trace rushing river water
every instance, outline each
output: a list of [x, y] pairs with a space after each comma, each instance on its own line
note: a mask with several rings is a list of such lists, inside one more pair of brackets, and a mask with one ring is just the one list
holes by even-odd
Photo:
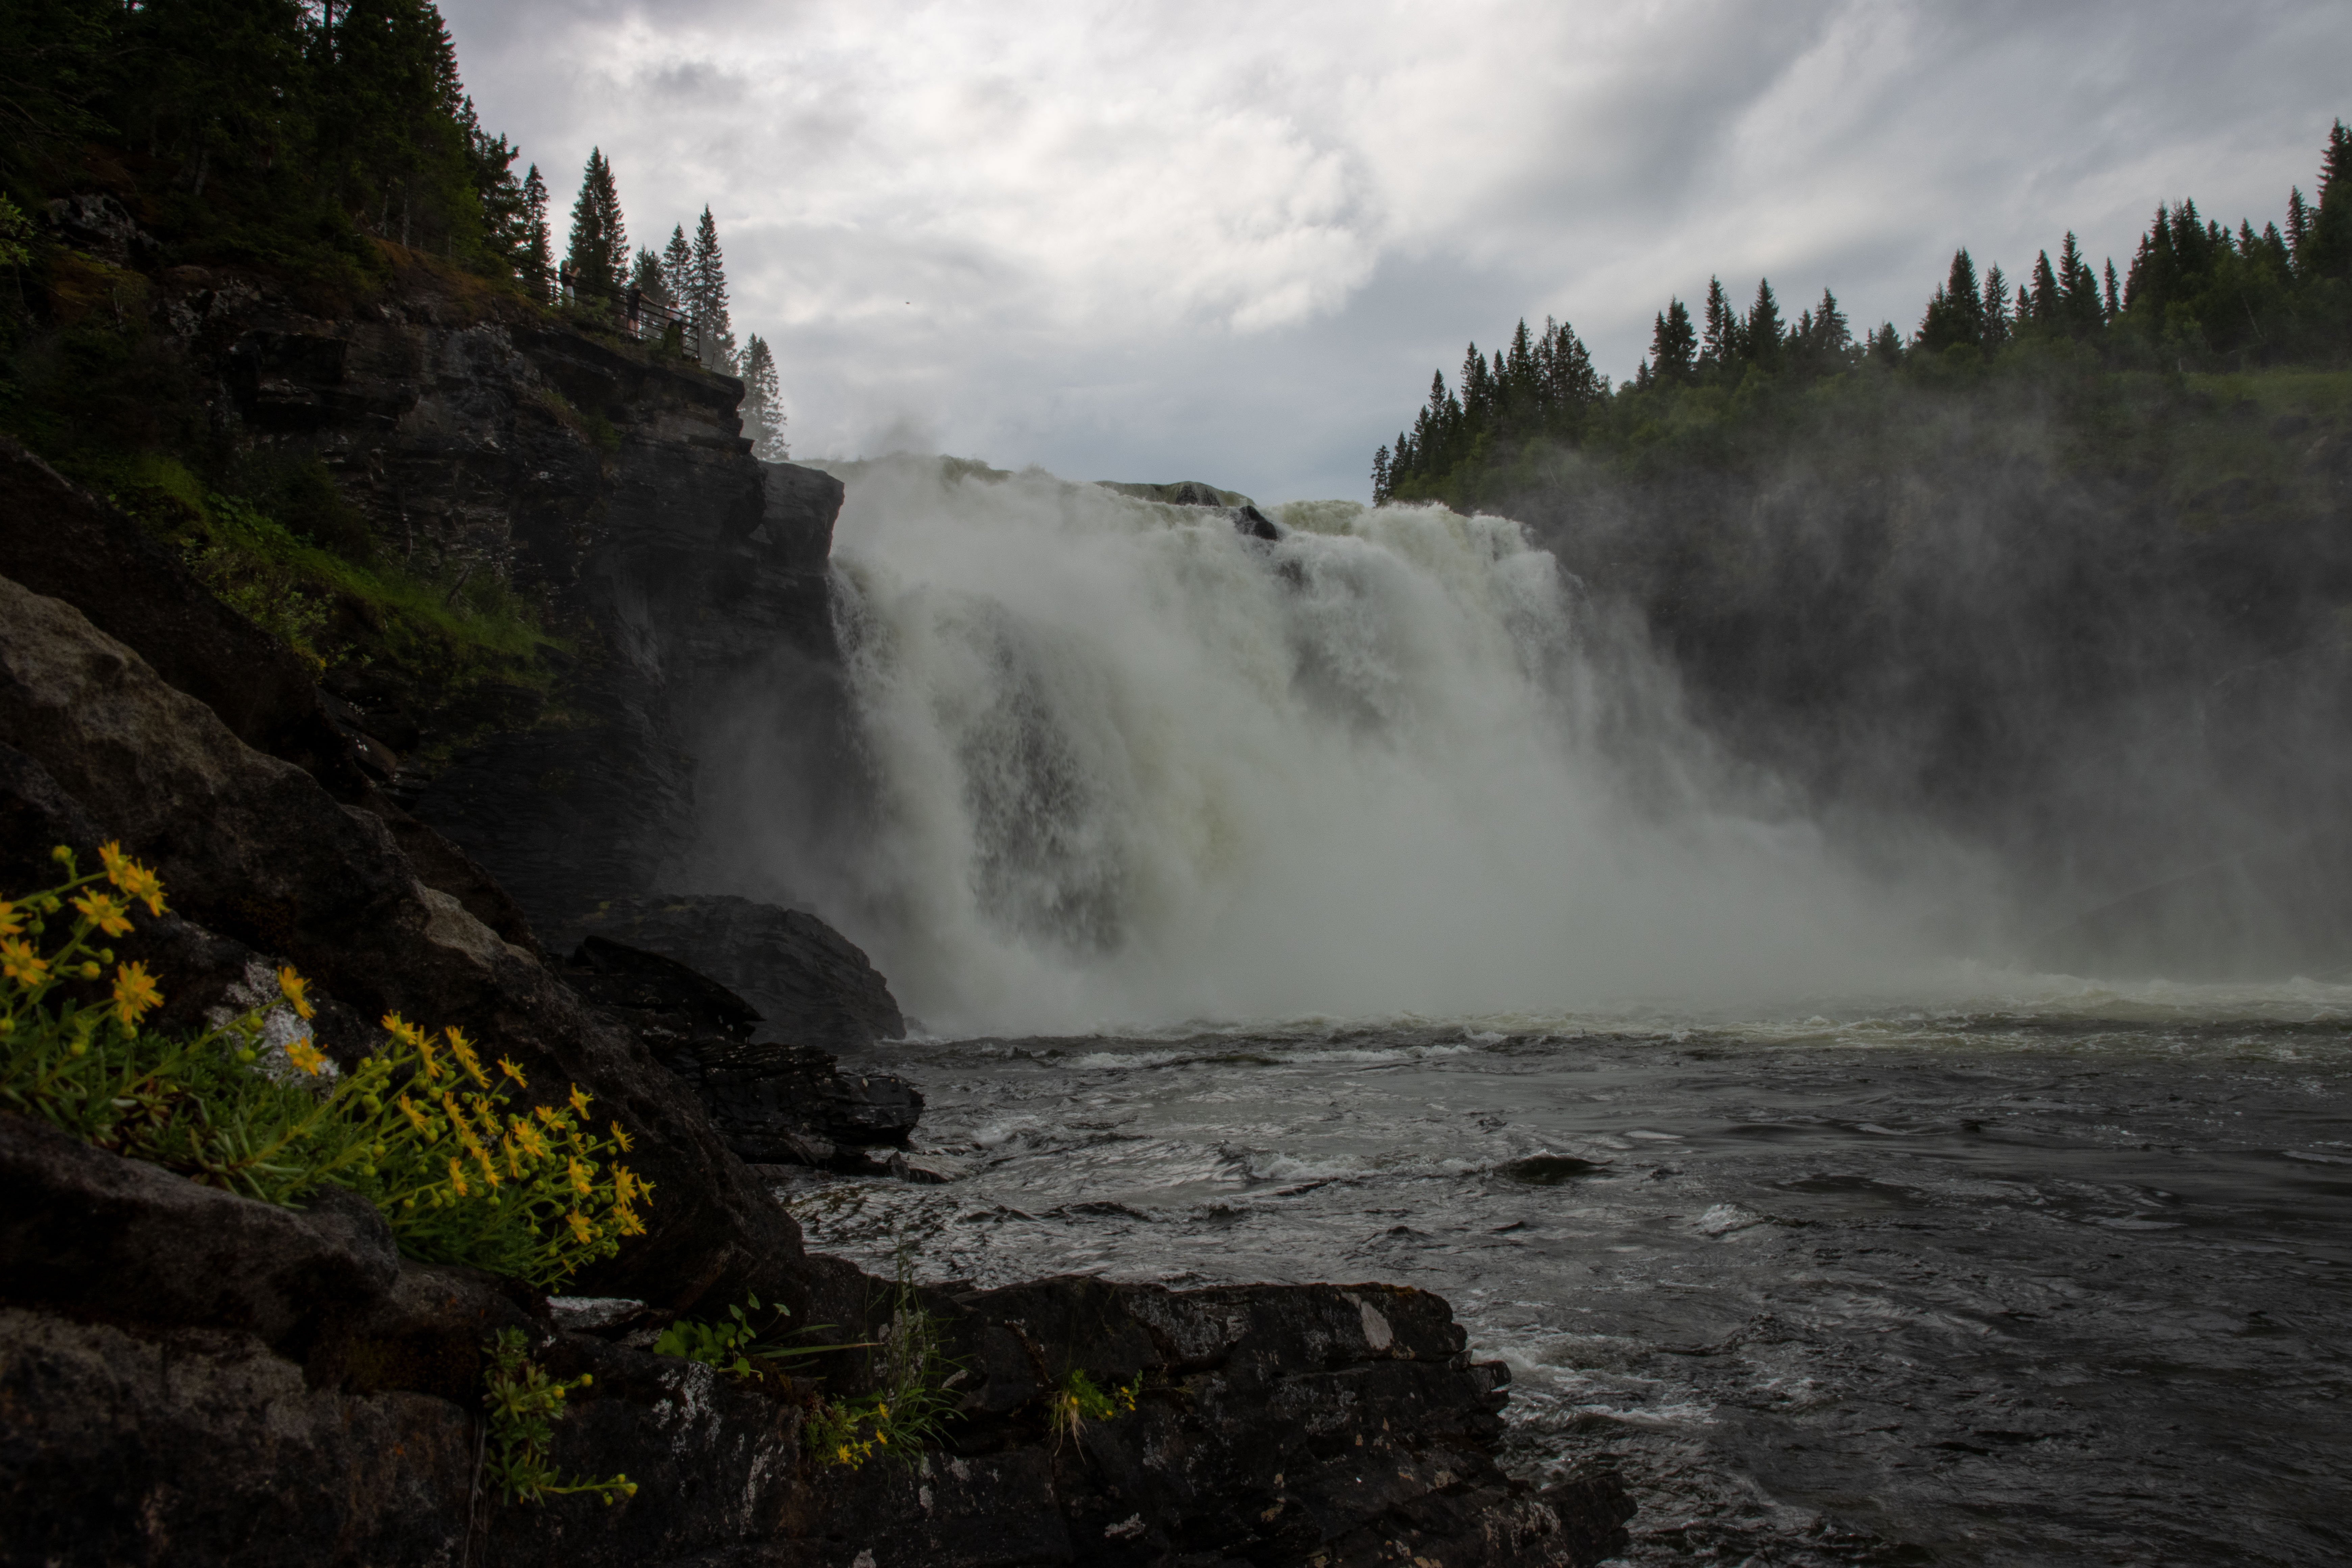
[[2046, 987], [2027, 1000], [1907, 1014], [1884, 1008], [1766, 1023], [1631, 1018], [1231, 1030], [1144, 1038], [992, 1038], [887, 1047], [862, 1065], [913, 1077], [930, 1099], [918, 1144], [948, 1154], [962, 1173], [940, 1186], [812, 1175], [784, 1192], [816, 1247], [877, 1264], [906, 1247], [921, 1278], [997, 1283], [1068, 1270], [1171, 1284], [1384, 1279], [1441, 1292], [1469, 1329], [1474, 1348], [1514, 1367], [1507, 1464], [1521, 1475], [1615, 1466], [1640, 1501], [1628, 1563], [2339, 1563], [2352, 1560], [2352, 1425], [2345, 1412], [2352, 1300], [2352, 990], [2306, 985], [2258, 994]]

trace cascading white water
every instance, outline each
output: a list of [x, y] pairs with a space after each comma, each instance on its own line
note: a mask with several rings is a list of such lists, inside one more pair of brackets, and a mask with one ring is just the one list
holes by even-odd
[[894, 459], [854, 468], [833, 552], [857, 723], [877, 793], [866, 842], [828, 910], [870, 951], [903, 1001], [935, 1031], [1062, 1030], [1244, 1017], [1542, 1015], [1637, 1002], [1779, 997], [1839, 985], [1898, 960], [1901, 925], [1824, 855], [1812, 833], [1729, 812], [1637, 659], [1598, 659], [1554, 563], [1507, 521], [1426, 509], [1292, 506], [1279, 542], [1245, 539], [1223, 511], [1156, 505], [1034, 472], [1006, 478], [934, 459]]

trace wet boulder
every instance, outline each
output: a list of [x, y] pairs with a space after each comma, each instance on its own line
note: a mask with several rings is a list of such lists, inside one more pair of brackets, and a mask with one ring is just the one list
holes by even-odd
[[756, 1164], [805, 1164], [867, 1172], [887, 1168], [864, 1150], [905, 1147], [923, 1109], [923, 1096], [909, 1083], [890, 1075], [845, 1072], [833, 1054], [814, 1046], [754, 1039], [764, 1020], [743, 998], [675, 959], [591, 935], [575, 951], [563, 973], [572, 987], [626, 1023], [659, 1062], [691, 1086], [719, 1133], [740, 1158]]
[[656, 895], [604, 901], [577, 921], [580, 935], [599, 937], [673, 960], [715, 980], [751, 1005], [761, 1021], [757, 1037], [838, 1051], [861, 1050], [880, 1040], [902, 1038], [908, 1028], [886, 981], [861, 949], [812, 912], [727, 895]]

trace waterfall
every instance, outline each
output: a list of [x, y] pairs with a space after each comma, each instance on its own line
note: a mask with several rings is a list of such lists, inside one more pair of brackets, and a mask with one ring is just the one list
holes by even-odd
[[[1801, 995], [1884, 972], [1903, 957], [1912, 920], [1827, 854], [1817, 833], [1727, 771], [1676, 717], [1671, 684], [1507, 519], [1323, 502], [1282, 508], [1279, 540], [1247, 538], [1223, 510], [1151, 503], [1033, 471], [1010, 477], [951, 460], [897, 458], [854, 466], [835, 544], [836, 616], [868, 797], [854, 852], [835, 851], [824, 906], [866, 945], [911, 1010], [940, 1032], [1181, 1025], [1185, 1020], [1537, 1015], [1654, 1002]], [[734, 879], [747, 891], [806, 890], [811, 856], [779, 852], [783, 834], [743, 841]]]

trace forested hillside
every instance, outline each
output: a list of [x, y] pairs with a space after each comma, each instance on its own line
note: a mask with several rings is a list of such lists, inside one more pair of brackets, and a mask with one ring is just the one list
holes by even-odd
[[[220, 596], [335, 680], [399, 679], [436, 704], [467, 705], [466, 692], [541, 687], [570, 633], [550, 617], [545, 584], [520, 578], [500, 529], [473, 525], [504, 508], [484, 497], [442, 498], [465, 453], [517, 448], [522, 437], [478, 397], [458, 429], [433, 431], [416, 389], [499, 376], [495, 362], [535, 342], [563, 344], [656, 370], [694, 365], [743, 384], [714, 383], [701, 395], [722, 409], [734, 401], [757, 456], [785, 456], [778, 366], [758, 333], [738, 347], [718, 226], [709, 207], [674, 226], [665, 253], [631, 246], [620, 174], [600, 148], [590, 151], [564, 233], [541, 167], [482, 122], [439, 12], [426, 0], [0, 0], [0, 430], [137, 518]], [[583, 447], [610, 470], [631, 413], [583, 388], [544, 383], [523, 426]], [[450, 456], [436, 469], [394, 472], [384, 452], [436, 447]], [[476, 348], [438, 362], [429, 345], [478, 328]]]
[[2100, 961], [2091, 948], [2156, 966], [2342, 968], [2352, 921], [2344, 819], [2352, 801], [2352, 134], [2339, 121], [2326, 138], [2315, 200], [2291, 190], [2283, 222], [2225, 227], [2186, 200], [2162, 205], [2126, 268], [2093, 265], [2070, 237], [2013, 278], [1961, 250], [1908, 335], [1888, 323], [1858, 337], [1827, 290], [1790, 318], [1768, 282], [1741, 309], [1717, 281], [1696, 314], [1678, 299], [1656, 314], [1652, 349], [1631, 381], [1612, 388], [1567, 325], [1517, 331], [1504, 353], [1470, 352], [1453, 386], [1440, 374], [1413, 425], [1374, 458], [1378, 496], [1499, 512], [1524, 521], [1594, 595], [1636, 608], [1704, 724], [1738, 757], [1768, 765], [1820, 820], [1898, 863], [1921, 826], [1991, 853], [2019, 907], [2018, 930], [2052, 962]]

